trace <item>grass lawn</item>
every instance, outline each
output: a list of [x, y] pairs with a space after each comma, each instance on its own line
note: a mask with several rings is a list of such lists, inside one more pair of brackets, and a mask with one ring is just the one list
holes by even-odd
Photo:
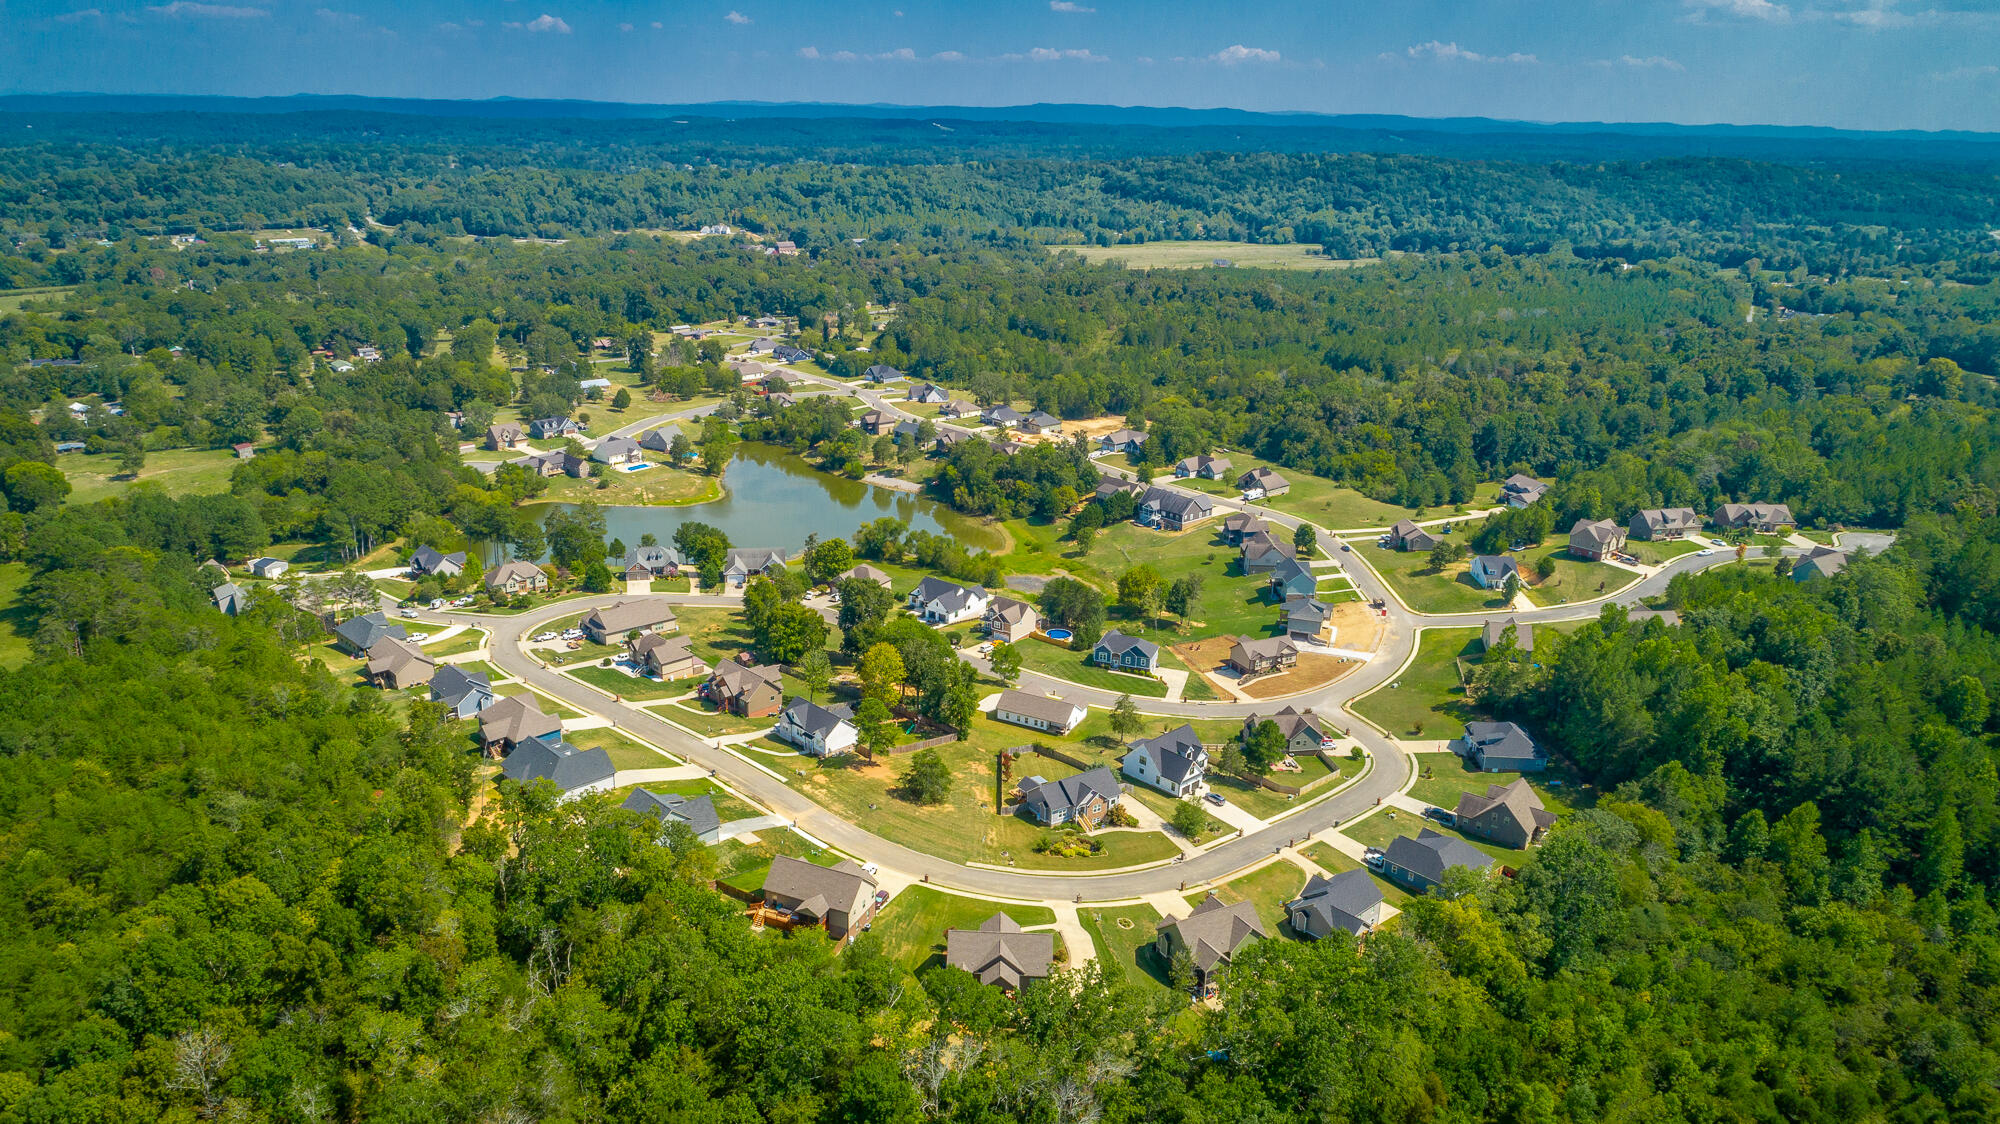
[[[1285, 918], [1283, 904], [1297, 896], [1309, 876], [1293, 863], [1280, 859], [1213, 889], [1216, 896], [1226, 903], [1249, 901], [1255, 906], [1258, 914], [1275, 933]], [[1203, 901], [1207, 895], [1203, 892], [1188, 895], [1186, 900], [1191, 907]]]
[[1171, 651], [1163, 648], [1160, 657], [1161, 666], [1170, 669], [1187, 671], [1188, 675], [1182, 693], [1182, 698], [1193, 701], [1212, 701], [1223, 697], [1204, 676], [1196, 673], [1181, 659]]
[[137, 484], [154, 485], [170, 496], [229, 492], [231, 474], [238, 461], [232, 451], [181, 449], [149, 452], [137, 480], [113, 479], [118, 473], [117, 454], [65, 454], [55, 460], [72, 487], [69, 503], [85, 504], [120, 494]]
[[[1315, 842], [1301, 849], [1300, 853], [1332, 873], [1365, 868], [1363, 864], [1341, 852], [1325, 842]], [[1370, 876], [1382, 893], [1386, 902], [1400, 909], [1412, 896], [1405, 890], [1388, 880], [1370, 872]]]
[[1556, 565], [1556, 572], [1546, 581], [1530, 580], [1527, 589], [1530, 599], [1543, 606], [1598, 598], [1639, 580], [1639, 575], [1603, 563], [1582, 560], [1569, 555], [1565, 540], [1553, 538], [1516, 556], [1525, 578], [1533, 574], [1542, 557], [1552, 558]]
[[695, 677], [662, 683], [648, 678], [630, 676], [615, 668], [591, 666], [576, 669], [568, 672], [572, 677], [625, 699], [641, 701], [676, 697], [693, 690], [702, 680]]
[[613, 728], [606, 727], [572, 732], [566, 735], [567, 740], [581, 749], [604, 747], [617, 769], [669, 768], [682, 762], [636, 740]]
[[1139, 904], [1116, 907], [1087, 908], [1081, 911], [1080, 920], [1091, 936], [1097, 959], [1111, 972], [1133, 986], [1165, 993], [1168, 989], [1164, 965], [1160, 963], [1152, 947], [1160, 914], [1150, 906]]
[[1396, 737], [1421, 738], [1455, 738], [1463, 735], [1465, 718], [1469, 715], [1458, 673], [1458, 658], [1475, 660], [1482, 654], [1479, 628], [1423, 629], [1415, 658], [1397, 679], [1355, 702], [1352, 708]]
[[376, 589], [399, 601], [407, 600], [415, 588], [415, 583], [398, 579], [377, 578], [372, 580]]
[[1225, 480], [1177, 479], [1173, 483], [1221, 496], [1238, 497], [1242, 491], [1233, 484], [1242, 473], [1261, 467], [1273, 469], [1292, 484], [1285, 494], [1259, 502], [1277, 511], [1302, 518], [1330, 531], [1360, 528], [1385, 527], [1412, 515], [1411, 509], [1372, 499], [1354, 490], [1297, 470], [1263, 461], [1232, 458], [1232, 468]]
[[[622, 466], [598, 466], [604, 475], [593, 479], [578, 479], [565, 475], [551, 478], [549, 488], [535, 498], [535, 503], [573, 503], [591, 500], [601, 504], [676, 506], [703, 503], [720, 498], [723, 491], [720, 477], [654, 463], [653, 467], [635, 472], [620, 471]], [[597, 487], [600, 482], [608, 484], [603, 488]]]
[[[753, 635], [740, 609], [717, 607], [677, 607], [678, 633], [689, 638], [694, 654], [712, 667], [719, 667], [735, 658], [736, 653], [754, 648]], [[783, 678], [786, 695], [810, 693], [805, 685], [794, 677], [788, 675]], [[837, 628], [830, 625], [827, 645], [830, 652], [838, 652], [841, 639]]]
[[651, 713], [704, 737], [713, 737], [770, 728], [776, 724], [776, 717], [746, 719], [718, 709], [711, 703], [696, 699], [688, 702], [650, 708]]
[[1524, 775], [1547, 809], [1559, 815], [1594, 805], [1597, 796], [1595, 788], [1580, 782], [1565, 770], [1553, 767], [1538, 774], [1484, 773], [1473, 770], [1465, 761], [1454, 754], [1423, 754], [1418, 761], [1431, 776], [1418, 776], [1409, 793], [1412, 797], [1447, 810], [1455, 809], [1460, 794], [1466, 792], [1483, 795], [1489, 785], [1507, 785]]
[[573, 720], [583, 717], [579, 712], [557, 703], [545, 696], [537, 694], [525, 685], [517, 685], [496, 691], [498, 697], [523, 697], [536, 704], [543, 713], [559, 719]]
[[1300, 773], [1274, 772], [1269, 776], [1272, 781], [1305, 789], [1296, 798], [1217, 773], [1211, 773], [1208, 779], [1212, 788], [1232, 803], [1259, 818], [1268, 820], [1280, 816], [1303, 801], [1309, 802], [1326, 789], [1360, 772], [1364, 762], [1342, 757], [1331, 765], [1315, 755], [1296, 759], [1301, 767]]
[[1472, 584], [1465, 561], [1450, 564], [1441, 571], [1431, 571], [1427, 553], [1417, 551], [1401, 552], [1379, 547], [1370, 541], [1352, 543], [1354, 553], [1372, 566], [1410, 607], [1420, 612], [1453, 613], [1504, 609], [1507, 603], [1501, 590], [1482, 590]]
[[1024, 668], [1083, 685], [1130, 694], [1137, 697], [1165, 698], [1167, 691], [1165, 683], [1157, 679], [1099, 668], [1085, 662], [1083, 654], [1036, 640], [1028, 640], [1016, 645]]
[[74, 286], [53, 286], [32, 288], [12, 289], [0, 293], [0, 312], [20, 312], [27, 303], [36, 301], [59, 302], [74, 290]]
[[1299, 270], [1337, 269], [1376, 264], [1380, 258], [1338, 259], [1327, 257], [1319, 246], [1302, 243], [1268, 244], [1216, 241], [1181, 241], [1165, 240], [1132, 245], [1104, 246], [1082, 245], [1048, 245], [1051, 253], [1073, 252], [1094, 264], [1114, 262], [1133, 269], [1175, 269], [1214, 268], [1217, 259], [1227, 260], [1233, 267]]
[[455, 665], [470, 673], [484, 674], [487, 678], [489, 683], [496, 683], [511, 677], [506, 672], [491, 663], [480, 661], [459, 663]]
[[946, 929], [975, 929], [997, 912], [1003, 912], [1024, 927], [1054, 924], [1055, 914], [1047, 907], [997, 903], [953, 894], [922, 885], [908, 887], [891, 900], [875, 918], [870, 933], [881, 941], [885, 954], [911, 972], [943, 964]]
[[1703, 547], [1688, 539], [1679, 540], [1651, 541], [1629, 540], [1625, 549], [1643, 563], [1650, 565], [1659, 565], [1678, 557], [1694, 553]]
[[464, 631], [436, 644], [423, 645], [422, 650], [433, 658], [470, 652], [477, 650], [486, 642], [487, 634], [481, 629], [469, 628]]
[[748, 843], [741, 839], [731, 839], [716, 845], [717, 879], [741, 891], [752, 892], [761, 889], [774, 857], [781, 854], [810, 861], [823, 866], [833, 866], [843, 859], [841, 855], [817, 846], [787, 827], [756, 832], [757, 843]]
[[[689, 797], [710, 796], [721, 823], [727, 823], [736, 820], [753, 818], [763, 814], [760, 810], [706, 778], [679, 781], [646, 783], [643, 787], [656, 794], [674, 794]], [[621, 798], [631, 789], [620, 789], [619, 794]]]
[[[1183, 802], [1125, 777], [1120, 773], [1121, 780], [1125, 780], [1128, 786], [1127, 799], [1136, 799], [1164, 819], [1171, 821], [1177, 805]], [[1204, 812], [1204, 825], [1193, 841], [1199, 845], [1235, 833], [1236, 829], [1208, 814], [1207, 809], [1199, 800], [1194, 804]]]
[[1166, 584], [1190, 574], [1202, 580], [1201, 592], [1185, 626], [1170, 616], [1160, 618], [1165, 627], [1154, 627], [1154, 621], [1129, 619], [1115, 609], [1106, 626], [1165, 645], [1220, 635], [1275, 636], [1278, 626], [1278, 605], [1269, 598], [1263, 578], [1240, 573], [1236, 550], [1222, 541], [1221, 520], [1212, 520], [1179, 534], [1148, 529], [1126, 521], [1107, 529], [1096, 538], [1090, 554], [1080, 564], [1095, 569], [1097, 582], [1114, 597], [1116, 575], [1141, 564], [1152, 567]]
[[1442, 834], [1454, 836], [1507, 865], [1518, 867], [1528, 852], [1506, 848], [1464, 834], [1431, 820], [1403, 810], [1386, 807], [1363, 819], [1343, 826], [1340, 830], [1342, 834], [1367, 846], [1386, 849], [1392, 840], [1400, 836], [1416, 837], [1423, 828], [1429, 828]]
[[0, 563], [0, 668], [9, 669], [17, 668], [26, 663], [32, 654], [30, 619], [22, 598], [30, 573], [26, 563]]

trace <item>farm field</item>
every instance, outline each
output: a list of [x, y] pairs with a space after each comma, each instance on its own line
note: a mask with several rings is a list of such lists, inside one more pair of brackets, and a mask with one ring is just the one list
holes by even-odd
[[86, 504], [120, 494], [137, 484], [155, 486], [169, 496], [228, 492], [234, 467], [239, 461], [230, 450], [199, 450], [183, 449], [149, 452], [136, 480], [118, 479], [118, 456], [112, 453], [90, 454], [75, 453], [59, 456], [55, 463], [71, 484], [72, 492], [67, 502], [74, 505]]

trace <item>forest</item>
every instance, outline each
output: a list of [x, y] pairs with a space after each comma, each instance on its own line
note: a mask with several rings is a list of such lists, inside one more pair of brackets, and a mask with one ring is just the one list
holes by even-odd
[[[0, 1124], [81, 1120], [1156, 1121], [1976, 1121], [2000, 1117], [2000, 714], [2000, 327], [1988, 172], [1971, 165], [1672, 159], [1570, 165], [1344, 152], [1161, 152], [1127, 138], [1075, 162], [1037, 156], [1023, 139], [1001, 159], [836, 166], [754, 153], [671, 165], [619, 138], [651, 126], [438, 125], [371, 140], [345, 122], [111, 117], [0, 152], [0, 561], [19, 571], [32, 656], [0, 684]], [[1264, 941], [1234, 967], [1214, 1008], [1142, 991], [1093, 969], [1010, 1000], [953, 968], [909, 973], [870, 935], [839, 952], [816, 935], [752, 934], [698, 842], [598, 797], [558, 807], [544, 788], [490, 787], [442, 708], [353, 687], [302, 653], [324, 624], [272, 597], [236, 618], [214, 612], [200, 562], [299, 543], [349, 561], [392, 541], [493, 541], [604, 568], [591, 513], [551, 524], [524, 505], [547, 481], [468, 466], [451, 421], [592, 409], [579, 380], [594, 339], [653, 341], [673, 325], [768, 313], [799, 318], [798, 341], [835, 375], [886, 362], [984, 403], [1021, 401], [1071, 420], [1112, 416], [1149, 433], [1142, 473], [1222, 445], [1410, 507], [1451, 508], [1512, 471], [1549, 479], [1551, 522], [1737, 499], [1790, 503], [1803, 525], [1896, 528], [1897, 544], [1827, 580], [1795, 583], [1758, 564], [1675, 578], [1661, 602], [1682, 624], [1603, 617], [1487, 654], [1472, 685], [1481, 710], [1529, 723], [1597, 793], [1508, 879], [1407, 902], [1402, 924], [1365, 941]], [[851, 476], [870, 454], [835, 402], [758, 408], [712, 347], [665, 340], [632, 361], [653, 402], [722, 401], [700, 444], [762, 438]], [[1092, 493], [1097, 469], [1067, 445], [1004, 456], [975, 441], [938, 455], [928, 494], [970, 515], [1053, 523]], [[1383, 262], [1352, 270], [1135, 272], [1043, 246], [1221, 236], [1312, 241]], [[89, 501], [73, 492], [58, 441], [133, 460], [258, 443], [217, 487], [173, 497], [143, 485]], [[997, 585], [1007, 559], [879, 526], [856, 529], [855, 552]], [[802, 241], [798, 259], [737, 239], [678, 240], [640, 229], [716, 221]], [[260, 252], [248, 231], [294, 222], [330, 231], [325, 250]], [[1103, 600], [1059, 577], [1044, 603], [1097, 628]], [[969, 687], [958, 664], [924, 690], [928, 711], [961, 713]], [[908, 621], [846, 628], [848, 646], [923, 631]]]

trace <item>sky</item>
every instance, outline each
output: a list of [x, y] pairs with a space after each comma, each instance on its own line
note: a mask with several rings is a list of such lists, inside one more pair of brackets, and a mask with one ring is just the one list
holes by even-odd
[[243, 95], [336, 94], [437, 98], [529, 97], [665, 103], [737, 100], [982, 106], [1053, 102], [1580, 121], [1825, 125], [1848, 128], [2000, 130], [2000, 0], [986, 0], [727, 0], [721, 3], [590, 0], [0, 0], [0, 93], [88, 92]]

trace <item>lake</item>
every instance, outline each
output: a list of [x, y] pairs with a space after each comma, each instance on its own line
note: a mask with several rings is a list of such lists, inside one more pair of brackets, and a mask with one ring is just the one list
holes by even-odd
[[[747, 442], [741, 444], [723, 475], [724, 494], [721, 499], [687, 506], [603, 506], [607, 535], [635, 547], [648, 532], [667, 545], [682, 522], [697, 521], [719, 527], [736, 547], [768, 547], [794, 552], [802, 548], [809, 534], [824, 539], [849, 536], [861, 524], [889, 515], [906, 522], [912, 529], [950, 535], [969, 548], [996, 549], [1004, 539], [993, 529], [932, 500], [820, 472], [798, 456], [777, 447]], [[496, 560], [502, 555], [490, 546], [486, 555]]]

